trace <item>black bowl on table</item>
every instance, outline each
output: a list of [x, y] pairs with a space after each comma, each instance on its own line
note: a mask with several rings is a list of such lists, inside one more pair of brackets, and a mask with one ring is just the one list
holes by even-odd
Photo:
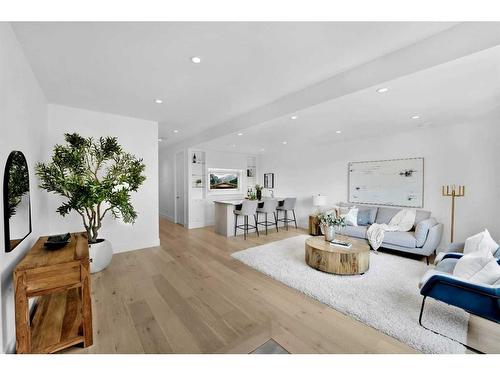
[[56, 250], [61, 248], [67, 245], [71, 241], [71, 237], [70, 233], [66, 233], [66, 234], [55, 235], [53, 236], [49, 236], [47, 240], [44, 244], [45, 248], [48, 250]]

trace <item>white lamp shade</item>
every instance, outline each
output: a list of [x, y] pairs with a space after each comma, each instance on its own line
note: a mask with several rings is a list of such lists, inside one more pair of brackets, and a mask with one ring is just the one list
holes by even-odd
[[325, 206], [327, 202], [327, 196], [321, 195], [314, 195], [313, 198], [313, 205], [316, 206]]

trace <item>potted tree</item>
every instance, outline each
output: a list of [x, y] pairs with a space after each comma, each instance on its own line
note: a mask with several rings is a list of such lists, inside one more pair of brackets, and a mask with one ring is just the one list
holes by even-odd
[[111, 260], [113, 252], [111, 244], [108, 240], [100, 238], [98, 234], [106, 215], [110, 214], [115, 218], [120, 218], [126, 223], [134, 223], [138, 215], [131, 203], [130, 192], [136, 192], [145, 180], [144, 172], [145, 166], [142, 160], [129, 153], [125, 152], [119, 144], [116, 137], [102, 137], [97, 140], [83, 137], [76, 133], [65, 135], [65, 145], [58, 145], [54, 146], [52, 158], [50, 163], [37, 163], [36, 168], [36, 173], [40, 180], [40, 187], [45, 190], [62, 196], [65, 200], [57, 210], [60, 215], [65, 216], [74, 210], [81, 216], [89, 244], [91, 264], [90, 269], [92, 273], [98, 272], [107, 267]]

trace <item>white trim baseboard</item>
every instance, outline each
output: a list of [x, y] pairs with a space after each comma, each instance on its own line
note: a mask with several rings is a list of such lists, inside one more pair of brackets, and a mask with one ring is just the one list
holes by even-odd
[[173, 222], [175, 222], [175, 220], [173, 216], [163, 211], [160, 211], [159, 214], [159, 216]]
[[150, 242], [139, 241], [135, 242], [133, 241], [129, 241], [121, 243], [116, 241], [112, 243], [113, 251], [114, 254], [138, 250], [160, 246], [160, 240], [159, 238], [155, 240]]

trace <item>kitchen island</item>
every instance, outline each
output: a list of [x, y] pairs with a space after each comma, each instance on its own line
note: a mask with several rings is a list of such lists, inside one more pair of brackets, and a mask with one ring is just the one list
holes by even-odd
[[[237, 208], [238, 205], [241, 205], [244, 199], [240, 199], [236, 200], [220, 200], [214, 201], [214, 224], [215, 232], [226, 237], [234, 236], [235, 215], [233, 211]], [[253, 220], [249, 217], [249, 223], [253, 225], [254, 224]], [[281, 198], [272, 198], [279, 201], [284, 200]], [[240, 218], [242, 225], [244, 219]], [[253, 229], [250, 229], [249, 232], [254, 231]], [[260, 204], [264, 201], [259, 201]]]

